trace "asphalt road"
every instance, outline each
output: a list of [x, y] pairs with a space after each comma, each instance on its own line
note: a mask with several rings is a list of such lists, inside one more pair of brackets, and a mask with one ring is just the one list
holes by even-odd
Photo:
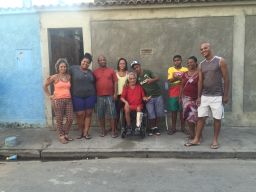
[[256, 175], [256, 161], [248, 160], [239, 160], [231, 159], [219, 160], [215, 159], [211, 160], [168, 159], [137, 159], [115, 158], [111, 159], [99, 159], [75, 161], [55, 161], [47, 162], [33, 161], [11, 162], [0, 161], [0, 192], [81, 192], [141, 192], [145, 191], [150, 192], [229, 192], [251, 192], [255, 191]]

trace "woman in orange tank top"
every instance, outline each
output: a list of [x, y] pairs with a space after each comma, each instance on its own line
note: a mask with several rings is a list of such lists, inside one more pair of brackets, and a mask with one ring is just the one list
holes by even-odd
[[[44, 85], [44, 90], [46, 94], [51, 100], [53, 105], [56, 121], [57, 129], [59, 136], [59, 141], [63, 144], [69, 143], [67, 142], [74, 140], [70, 138], [67, 136], [72, 125], [73, 117], [73, 109], [70, 90], [71, 85], [70, 80], [70, 75], [67, 73], [68, 69], [68, 63], [66, 59], [61, 58], [56, 61], [55, 68], [57, 73], [53, 75], [48, 78], [47, 79]], [[54, 84], [54, 93], [51, 95], [48, 88], [50, 84]], [[65, 124], [63, 124], [64, 115], [66, 115], [66, 119]]]

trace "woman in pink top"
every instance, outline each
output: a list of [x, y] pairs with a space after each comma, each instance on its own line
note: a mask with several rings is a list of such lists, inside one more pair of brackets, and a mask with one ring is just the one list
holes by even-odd
[[[69, 143], [67, 142], [74, 140], [70, 138], [69, 139], [68, 135], [73, 119], [73, 108], [71, 99], [70, 86], [71, 88], [70, 79], [70, 75], [67, 73], [68, 69], [68, 63], [66, 59], [61, 58], [56, 61], [55, 68], [57, 73], [53, 75], [48, 78], [47, 79], [44, 85], [44, 90], [46, 94], [52, 101], [53, 106], [56, 118], [57, 129], [59, 136], [59, 141], [63, 144]], [[54, 91], [53, 95], [51, 95], [48, 88], [50, 84], [54, 84]], [[64, 115], [66, 115], [66, 120], [65, 124], [63, 124]]]

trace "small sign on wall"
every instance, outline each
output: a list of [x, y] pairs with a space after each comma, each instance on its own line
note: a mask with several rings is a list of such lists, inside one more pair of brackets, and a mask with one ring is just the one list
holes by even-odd
[[142, 48], [144, 49], [140, 49], [140, 54], [141, 56], [148, 55], [153, 55], [153, 49], [151, 48]]

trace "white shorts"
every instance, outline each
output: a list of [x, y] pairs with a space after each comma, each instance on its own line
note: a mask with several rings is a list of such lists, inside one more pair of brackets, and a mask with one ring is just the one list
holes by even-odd
[[211, 110], [213, 118], [217, 119], [221, 119], [224, 118], [224, 108], [222, 102], [222, 96], [201, 96], [201, 103], [199, 107], [198, 108], [198, 117], [205, 117], [209, 116]]

